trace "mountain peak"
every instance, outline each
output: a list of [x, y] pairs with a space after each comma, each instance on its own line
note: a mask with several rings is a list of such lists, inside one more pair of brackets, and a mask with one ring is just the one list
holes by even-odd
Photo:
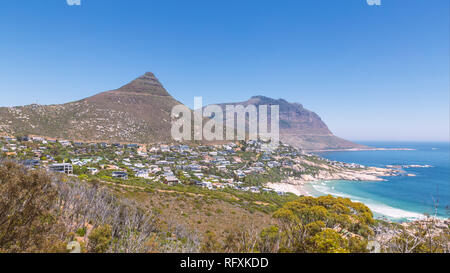
[[169, 94], [157, 78], [152, 72], [146, 72], [145, 74], [139, 77], [127, 84], [116, 90], [120, 92], [135, 93], [139, 93], [155, 95], [162, 96], [170, 96]]
[[[99, 141], [145, 143], [170, 140], [171, 132], [171, 111], [174, 106], [180, 104], [164, 88], [153, 73], [148, 72], [125, 85], [117, 89], [102, 92], [81, 100], [58, 105], [42, 106], [37, 107], [36, 105], [24, 106], [18, 111], [0, 107], [0, 133], [6, 133], [10, 135], [36, 135], [54, 138], [82, 141]], [[1, 124], [12, 124], [7, 129]]]
[[282, 98], [276, 99], [265, 96], [259, 95], [255, 96], [253, 96], [245, 103], [249, 104], [260, 105], [279, 105], [281, 111], [290, 111], [295, 109], [298, 110], [302, 110], [303, 108], [302, 104], [296, 103], [291, 103]]
[[241, 105], [245, 106], [252, 105], [258, 106], [263, 105], [279, 105], [279, 124], [280, 140], [285, 143], [307, 150], [347, 149], [354, 148], [366, 148], [368, 147], [341, 139], [335, 136], [317, 114], [305, 108], [299, 103], [292, 103], [282, 98], [276, 99], [260, 95], [256, 95], [247, 100], [248, 101], [221, 104], [222, 107], [229, 104], [236, 106]]
[[259, 95], [255, 95], [257, 96], [253, 96], [248, 100], [251, 101], [257, 101], [261, 103], [276, 104], [283, 104], [288, 103], [287, 101], [281, 98], [280, 99], [276, 99], [265, 96]]

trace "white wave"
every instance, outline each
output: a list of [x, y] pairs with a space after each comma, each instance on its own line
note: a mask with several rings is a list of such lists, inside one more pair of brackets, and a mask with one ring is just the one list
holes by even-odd
[[379, 214], [388, 218], [395, 219], [406, 219], [411, 220], [424, 218], [424, 214], [409, 211], [389, 206], [385, 204], [377, 202], [373, 200], [354, 196], [331, 190], [335, 187], [330, 188], [326, 186], [320, 185], [313, 185], [314, 189], [319, 192], [327, 195], [331, 195], [339, 197], [348, 198], [355, 202], [360, 202], [364, 204], [371, 209], [373, 213]]
[[426, 217], [422, 214], [408, 211], [392, 207], [389, 206], [384, 204], [370, 203], [366, 203], [367, 206], [374, 212], [385, 216], [390, 218], [399, 219], [405, 218], [409, 220], [420, 219]]

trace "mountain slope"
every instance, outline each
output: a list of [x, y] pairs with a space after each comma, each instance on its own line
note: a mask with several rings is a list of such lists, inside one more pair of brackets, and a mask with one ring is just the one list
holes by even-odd
[[[0, 108], [0, 134], [19, 135], [34, 135], [82, 141], [99, 141], [137, 143], [145, 143], [171, 140], [171, 120], [170, 116], [173, 106], [181, 104], [168, 93], [153, 73], [149, 72], [116, 90], [107, 91], [75, 102], [57, 105], [32, 105]], [[365, 146], [353, 143], [334, 136], [318, 115], [304, 108], [301, 104], [288, 102], [282, 99], [277, 100], [262, 96], [255, 96], [247, 101], [233, 104], [247, 105], [252, 104], [258, 106], [275, 104], [280, 106], [280, 137], [281, 141], [306, 150], [368, 148]]]
[[279, 105], [280, 119], [280, 140], [293, 146], [298, 147], [304, 150], [320, 150], [341, 149], [364, 148], [369, 148], [365, 146], [345, 140], [338, 137], [334, 136], [327, 126], [316, 113], [306, 109], [299, 103], [290, 103], [283, 99], [274, 99], [263, 96], [255, 96], [243, 102], [220, 104], [221, 108], [225, 109], [225, 105], [241, 105], [245, 106], [250, 105], [254, 105], [258, 107], [260, 105]]
[[12, 135], [28, 134], [79, 140], [94, 140], [122, 142], [134, 142], [143, 143], [166, 140], [170, 137], [170, 115], [172, 107], [180, 103], [173, 98], [164, 88], [153, 73], [147, 73], [128, 84], [118, 89], [101, 93], [79, 101], [58, 105], [33, 105], [14, 107], [0, 107], [0, 131]]

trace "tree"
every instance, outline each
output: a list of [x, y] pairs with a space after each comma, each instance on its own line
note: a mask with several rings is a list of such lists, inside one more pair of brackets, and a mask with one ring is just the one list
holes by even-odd
[[281, 238], [279, 228], [276, 226], [270, 226], [270, 227], [263, 229], [260, 234], [260, 240], [258, 248], [263, 253], [269, 253], [278, 252], [280, 246], [280, 242]]
[[205, 237], [201, 246], [201, 252], [208, 253], [212, 253], [221, 252], [222, 250], [222, 246], [220, 242], [218, 240], [217, 236], [214, 232], [210, 231], [208, 231], [205, 233]]
[[[296, 200], [285, 204], [274, 213], [273, 217], [278, 220], [277, 229], [265, 230], [261, 233], [262, 251], [295, 252], [365, 252], [368, 236], [374, 233], [370, 227], [373, 222], [372, 214], [369, 208], [360, 203], [355, 203], [345, 198], [335, 198], [331, 196], [323, 196], [318, 198], [310, 197], [301, 197]], [[275, 245], [272, 238], [278, 238]]]
[[55, 216], [52, 211], [55, 201], [57, 197], [57, 193], [52, 184], [50, 177], [44, 171], [28, 170], [22, 166], [12, 162], [0, 163], [0, 251], [7, 252], [36, 252], [57, 251], [61, 247], [53, 248], [62, 242], [56, 237], [57, 231], [60, 227]]
[[427, 218], [409, 223], [405, 225], [394, 226], [389, 232], [396, 234], [391, 237], [389, 241], [385, 242], [383, 247], [385, 252], [404, 253], [448, 253], [450, 250], [450, 225], [442, 223], [442, 222], [434, 217], [427, 216]]
[[322, 253], [345, 253], [350, 252], [346, 248], [346, 242], [344, 238], [340, 234], [335, 231], [331, 229], [325, 229], [312, 237], [311, 240], [313, 248], [313, 252]]
[[95, 253], [104, 253], [108, 250], [112, 240], [112, 229], [110, 225], [103, 225], [92, 230], [92, 231], [88, 237], [89, 239], [89, 251]]

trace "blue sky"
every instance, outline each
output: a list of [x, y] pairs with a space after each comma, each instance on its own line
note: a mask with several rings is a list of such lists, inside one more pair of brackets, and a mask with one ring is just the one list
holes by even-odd
[[17, 0], [2, 2], [0, 12], [0, 107], [34, 103], [49, 104], [73, 101], [104, 91], [117, 88], [147, 71], [153, 71], [172, 95], [181, 102], [193, 106], [193, 96], [203, 96], [205, 104], [245, 100], [254, 95], [264, 95], [302, 103], [305, 107], [318, 113], [336, 135], [353, 140], [449, 140], [449, 0], [381, 0], [382, 6], [368, 6], [365, 0], [295, 0], [291, 1], [231, 0], [154, 1], [150, 0], [81, 0], [82, 6], [68, 6], [65, 0]]

